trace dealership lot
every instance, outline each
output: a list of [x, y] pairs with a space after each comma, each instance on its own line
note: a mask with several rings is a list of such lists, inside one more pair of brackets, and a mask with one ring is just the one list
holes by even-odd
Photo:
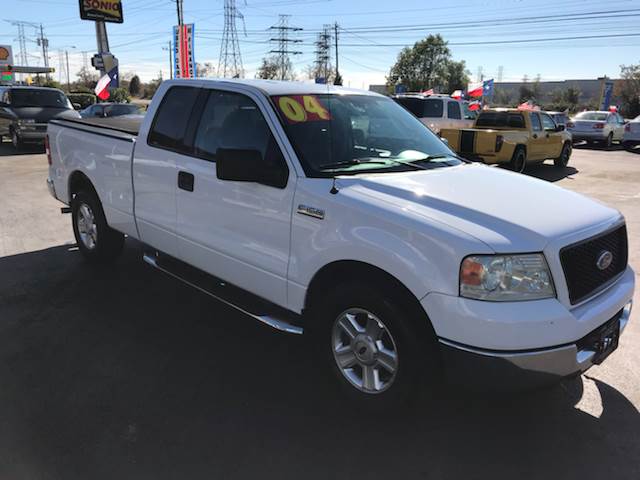
[[[131, 241], [117, 267], [95, 270], [82, 263], [74, 243], [69, 219], [46, 191], [46, 156], [37, 152], [15, 155], [9, 144], [0, 145], [0, 190], [4, 204], [0, 216], [0, 478], [257, 478], [348, 478], [360, 476], [364, 464], [367, 477], [422, 478], [574, 478], [603, 475], [615, 478], [637, 478], [640, 473], [640, 364], [638, 312], [634, 312], [619, 349], [602, 366], [591, 369], [587, 375], [550, 390], [514, 395], [488, 395], [446, 390], [434, 404], [412, 412], [389, 412], [389, 416], [357, 411], [334, 395], [329, 383], [312, 362], [304, 339], [277, 333], [196, 292], [151, 270], [140, 261], [139, 246]], [[568, 168], [561, 172], [549, 165], [534, 169], [528, 174], [596, 198], [620, 209], [628, 220], [631, 264], [640, 272], [640, 154], [577, 147]], [[536, 203], [535, 197], [512, 200]]]

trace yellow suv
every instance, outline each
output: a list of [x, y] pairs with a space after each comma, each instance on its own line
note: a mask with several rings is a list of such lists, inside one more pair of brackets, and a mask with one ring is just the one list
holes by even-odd
[[474, 123], [474, 128], [466, 129], [441, 129], [440, 134], [456, 152], [469, 159], [481, 161], [488, 164], [508, 164], [513, 171], [523, 172], [529, 163], [540, 163], [548, 159], [553, 159], [556, 166], [562, 168], [566, 167], [572, 152], [572, 143], [571, 134], [565, 130], [564, 125], [557, 125], [551, 116], [545, 112], [513, 109], [494, 109], [482, 111]]

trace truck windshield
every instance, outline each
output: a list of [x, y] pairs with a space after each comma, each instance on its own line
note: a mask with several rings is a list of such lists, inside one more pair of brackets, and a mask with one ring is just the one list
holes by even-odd
[[71, 109], [72, 107], [66, 96], [61, 92], [55, 90], [35, 89], [13, 89], [10, 94], [11, 106], [16, 107], [41, 107], [58, 108]]
[[409, 112], [388, 98], [370, 95], [350, 95], [328, 94], [324, 95], [293, 95], [272, 97], [286, 132], [308, 176], [313, 177], [328, 177], [340, 174], [352, 174], [375, 171], [386, 172], [436, 168], [457, 165], [462, 163], [443, 142]]
[[523, 116], [521, 113], [511, 112], [493, 112], [489, 111], [480, 113], [476, 122], [476, 127], [514, 128], [518, 129], [525, 128], [525, 124]]

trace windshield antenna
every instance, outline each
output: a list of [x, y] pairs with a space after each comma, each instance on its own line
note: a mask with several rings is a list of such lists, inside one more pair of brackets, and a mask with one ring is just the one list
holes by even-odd
[[333, 177], [333, 181], [332, 188], [331, 187], [330, 193], [334, 195], [338, 193], [339, 191], [336, 186], [336, 179], [337, 178]]

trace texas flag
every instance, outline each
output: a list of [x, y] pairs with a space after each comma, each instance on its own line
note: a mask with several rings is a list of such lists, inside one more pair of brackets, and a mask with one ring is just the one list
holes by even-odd
[[475, 83], [471, 83], [468, 85], [467, 94], [468, 97], [482, 97], [483, 95], [483, 91], [484, 83], [482, 82], [479, 82]]
[[433, 89], [429, 89], [421, 92], [423, 95], [427, 96], [435, 94]]
[[464, 97], [462, 90], [455, 90], [451, 95], [452, 98], [456, 99], [460, 99]]
[[110, 95], [109, 90], [110, 85], [117, 87], [118, 85], [118, 67], [116, 66], [105, 75], [99, 79], [95, 88], [95, 92], [98, 97], [103, 100], [108, 99]]

